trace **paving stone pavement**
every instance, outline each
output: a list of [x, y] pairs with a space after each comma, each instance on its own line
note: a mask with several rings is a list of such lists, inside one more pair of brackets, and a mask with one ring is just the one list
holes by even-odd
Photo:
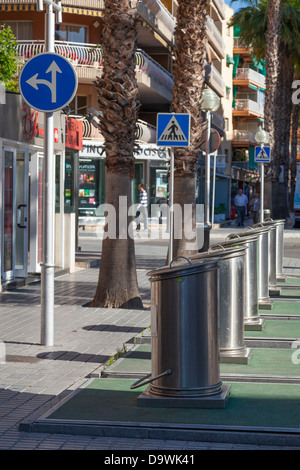
[[[134, 346], [133, 338], [150, 325], [150, 310], [99, 309], [87, 307], [96, 289], [99, 267], [78, 270], [74, 273], [55, 277], [55, 346], [49, 347], [40, 345], [41, 316], [40, 307], [40, 283], [38, 282], [0, 294], [0, 449], [23, 450], [56, 450], [60, 449], [93, 450], [196, 450], [242, 450], [273, 449], [273, 447], [181, 441], [164, 441], [156, 439], [140, 439], [112, 438], [19, 432], [19, 423], [32, 414], [38, 414], [45, 404], [60, 394], [65, 396], [75, 390], [86, 381], [91, 373], [100, 370], [110, 358], [123, 348], [129, 349]], [[138, 281], [145, 306], [149, 305], [150, 299], [149, 281], [146, 273], [148, 269], [158, 265], [162, 262], [158, 259], [150, 262], [146, 269], [138, 268]], [[300, 274], [300, 263], [286, 258], [284, 265], [295, 273]]]

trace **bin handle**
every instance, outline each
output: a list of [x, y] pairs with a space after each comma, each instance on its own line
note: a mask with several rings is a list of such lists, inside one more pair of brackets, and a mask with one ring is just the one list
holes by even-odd
[[177, 256], [179, 257], [175, 257], [170, 263], [170, 269], [173, 262], [174, 261], [177, 259], [182, 258], [188, 261], [190, 265], [192, 264], [190, 260], [187, 258], [183, 256]]
[[208, 250], [209, 253], [211, 251], [209, 250], [216, 248], [216, 247], [220, 247], [224, 250], [222, 251], [225, 251], [225, 248], [220, 244], [213, 244], [215, 245], [211, 245]]
[[237, 234], [231, 234], [227, 236], [226, 239], [226, 240], [230, 240], [232, 238], [239, 238], [241, 237]]
[[135, 389], [141, 386], [145, 385], [154, 381], [167, 375], [169, 375], [173, 373], [172, 369], [169, 369], [157, 376], [148, 380], [145, 380], [149, 377], [151, 377], [151, 373], [148, 374], [142, 378], [133, 383], [130, 387], [130, 389]]

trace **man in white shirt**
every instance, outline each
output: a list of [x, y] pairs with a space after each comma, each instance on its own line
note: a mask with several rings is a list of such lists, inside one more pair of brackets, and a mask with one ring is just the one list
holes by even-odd
[[137, 225], [136, 230], [140, 231], [140, 214], [143, 214], [144, 228], [146, 231], [148, 228], [148, 210], [147, 212], [148, 200], [147, 193], [142, 184], [138, 184], [138, 188], [140, 192], [140, 203], [137, 207], [137, 215], [136, 213], [137, 221]]
[[234, 204], [236, 208], [237, 214], [237, 221], [238, 225], [243, 227], [244, 225], [244, 220], [246, 211], [246, 207], [248, 203], [248, 199], [246, 195], [244, 194], [243, 193], [243, 189], [239, 187], [238, 193], [235, 197], [234, 200]]

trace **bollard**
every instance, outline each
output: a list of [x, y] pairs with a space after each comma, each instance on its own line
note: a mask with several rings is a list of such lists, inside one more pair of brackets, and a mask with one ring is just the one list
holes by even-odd
[[283, 271], [284, 246], [284, 231], [285, 219], [280, 219], [274, 220], [270, 218], [269, 218], [265, 220], [265, 223], [269, 223], [275, 225], [276, 229], [276, 280], [279, 281], [285, 281], [286, 277]]
[[269, 227], [269, 291], [270, 295], [280, 295], [280, 289], [277, 285], [276, 268], [277, 264], [277, 260], [276, 237], [276, 226], [270, 222], [265, 221], [262, 225]]
[[248, 364], [251, 354], [251, 350], [244, 345], [244, 322], [245, 300], [245, 259], [247, 248], [246, 246], [226, 246], [222, 244], [211, 245], [207, 253], [192, 256], [191, 259], [196, 259], [200, 257], [220, 257], [219, 280], [219, 334], [220, 362], [225, 363], [239, 363]]
[[224, 408], [229, 395], [230, 386], [221, 383], [219, 368], [218, 332], [218, 279], [219, 259], [211, 256], [211, 259], [193, 260], [185, 259], [185, 263], [172, 264], [179, 259], [174, 259], [169, 266], [157, 269], [148, 273], [151, 283], [151, 313], [152, 373], [131, 385], [132, 390], [148, 383], [148, 387], [138, 398], [138, 406], [173, 407]]
[[245, 259], [245, 299], [244, 322], [244, 330], [261, 330], [264, 322], [260, 317], [258, 307], [258, 235], [245, 229], [244, 231], [239, 234], [231, 234], [226, 238], [224, 246], [232, 246], [233, 244], [247, 247]]
[[252, 226], [253, 228], [253, 233], [258, 233], [258, 301], [260, 309], [273, 309], [273, 302], [269, 296], [269, 233], [270, 229], [269, 226], [265, 226], [260, 223]]

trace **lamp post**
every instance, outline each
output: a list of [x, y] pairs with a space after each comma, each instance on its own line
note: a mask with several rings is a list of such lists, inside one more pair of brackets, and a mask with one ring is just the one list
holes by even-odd
[[202, 100], [201, 109], [206, 112], [207, 130], [206, 148], [205, 167], [205, 200], [204, 223], [204, 242], [203, 251], [207, 251], [209, 244], [209, 232], [212, 225], [212, 221], [210, 221], [210, 208], [209, 210], [210, 202], [210, 145], [211, 123], [211, 112], [215, 112], [219, 108], [220, 104], [220, 100], [216, 93], [208, 88], [203, 90], [202, 95]]
[[[260, 215], [260, 222], [262, 223], [264, 220], [264, 164], [265, 163], [261, 162], [261, 191], [260, 198], [261, 202]], [[259, 126], [259, 130], [258, 131], [255, 135], [255, 139], [257, 143], [261, 145], [261, 148], [263, 148], [265, 144], [269, 143], [269, 133], [264, 130], [263, 130], [261, 126]]]

